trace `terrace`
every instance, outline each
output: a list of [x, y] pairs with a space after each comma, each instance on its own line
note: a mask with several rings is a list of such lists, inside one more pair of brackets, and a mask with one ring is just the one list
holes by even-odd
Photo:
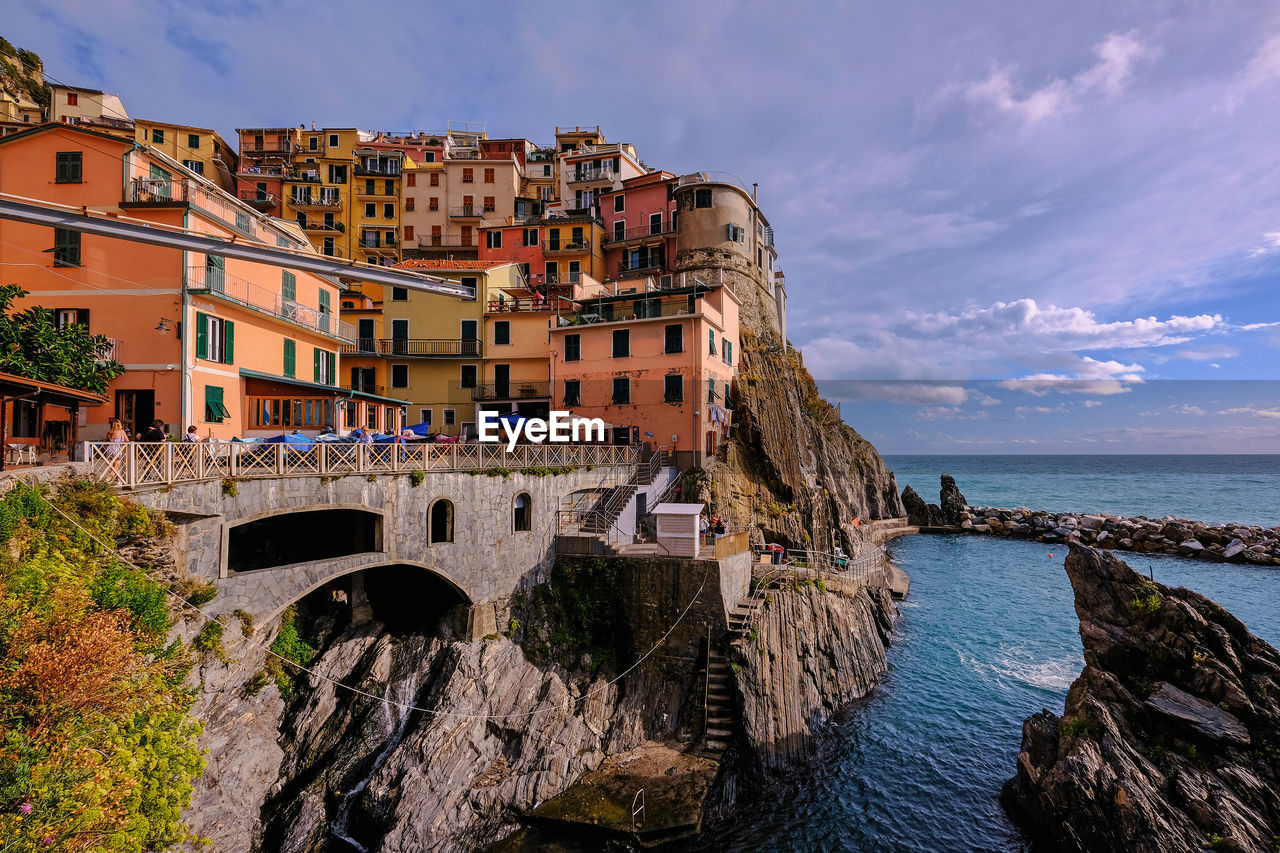
[[672, 223], [668, 221], [660, 223], [653, 223], [627, 228], [620, 230], [616, 229], [607, 233], [603, 241], [605, 245], [626, 243], [634, 241], [638, 243], [649, 242], [654, 238], [658, 238], [675, 233], [675, 229]]
[[263, 287], [243, 278], [226, 273], [224, 269], [201, 266], [191, 266], [187, 268], [185, 284], [188, 292], [206, 295], [260, 312], [308, 330], [333, 337], [341, 341], [353, 342], [356, 338], [355, 327], [339, 320], [331, 313], [308, 307], [282, 297], [279, 292]]

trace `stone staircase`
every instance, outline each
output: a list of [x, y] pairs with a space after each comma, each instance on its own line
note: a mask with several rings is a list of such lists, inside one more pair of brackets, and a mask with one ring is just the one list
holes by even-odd
[[596, 504], [582, 528], [583, 532], [607, 536], [614, 524], [626, 509], [630, 507], [638, 487], [634, 480], [623, 485], [615, 487], [605, 494]]
[[736, 712], [731, 693], [731, 674], [724, 656], [716, 648], [709, 648], [706, 679], [707, 722], [702, 752], [709, 757], [719, 757], [724, 751], [733, 735], [736, 725]]

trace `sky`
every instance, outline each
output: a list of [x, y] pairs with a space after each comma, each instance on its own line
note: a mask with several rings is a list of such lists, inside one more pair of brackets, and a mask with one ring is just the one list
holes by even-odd
[[611, 141], [633, 142], [647, 164], [673, 172], [726, 171], [760, 187], [760, 205], [773, 224], [789, 294], [789, 337], [850, 423], [890, 452], [1085, 452], [1079, 432], [1106, 433], [1105, 452], [1280, 452], [1280, 381], [1280, 319], [1280, 4], [1261, 2], [947, 2], [701, 2], [582, 6], [496, 2], [415, 7], [385, 2], [224, 2], [203, 7], [138, 0], [50, 0], [7, 8], [0, 35], [43, 56], [47, 73], [60, 81], [119, 93], [133, 116], [213, 127], [233, 142], [235, 127], [307, 124], [396, 131], [443, 129], [449, 120], [483, 122], [493, 136], [522, 136], [549, 145], [556, 125], [600, 125]]

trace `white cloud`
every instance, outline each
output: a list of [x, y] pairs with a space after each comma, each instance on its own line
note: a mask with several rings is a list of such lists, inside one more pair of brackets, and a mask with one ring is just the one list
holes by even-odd
[[1092, 408], [1099, 407], [1103, 405], [1102, 401], [1096, 400], [1085, 400], [1081, 402], [1085, 408]]
[[983, 80], [946, 87], [941, 94], [942, 98], [958, 95], [971, 103], [987, 107], [996, 112], [1013, 116], [1028, 125], [1063, 116], [1077, 109], [1090, 98], [1099, 96], [1114, 98], [1123, 93], [1139, 60], [1156, 58], [1158, 50], [1141, 42], [1131, 34], [1111, 33], [1093, 49], [1098, 59], [1093, 65], [1068, 79], [1056, 78], [1038, 88], [1019, 95], [1020, 88], [1014, 79], [1015, 67], [997, 67]]
[[1253, 406], [1235, 407], [1219, 411], [1220, 415], [1248, 415], [1256, 418], [1267, 419], [1280, 419], [1280, 409], [1264, 409]]
[[823, 382], [823, 392], [834, 398], [842, 400], [873, 400], [896, 403], [923, 404], [937, 404], [943, 406], [958, 406], [970, 399], [973, 394], [988, 399], [985, 395], [959, 385], [913, 381], [893, 382], [842, 381]]
[[1228, 90], [1224, 105], [1225, 109], [1230, 112], [1238, 108], [1247, 97], [1258, 91], [1270, 88], [1280, 81], [1280, 33], [1270, 37], [1259, 46]]

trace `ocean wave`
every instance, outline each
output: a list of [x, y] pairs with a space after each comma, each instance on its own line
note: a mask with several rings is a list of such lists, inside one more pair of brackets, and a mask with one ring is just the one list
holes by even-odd
[[957, 654], [962, 664], [978, 675], [990, 679], [1003, 688], [1018, 684], [1058, 692], [1065, 692], [1077, 676], [1081, 667], [1081, 662], [1077, 656], [1067, 656], [1045, 660], [1038, 657], [1024, 646], [1002, 643], [989, 660], [983, 660], [956, 649]]

